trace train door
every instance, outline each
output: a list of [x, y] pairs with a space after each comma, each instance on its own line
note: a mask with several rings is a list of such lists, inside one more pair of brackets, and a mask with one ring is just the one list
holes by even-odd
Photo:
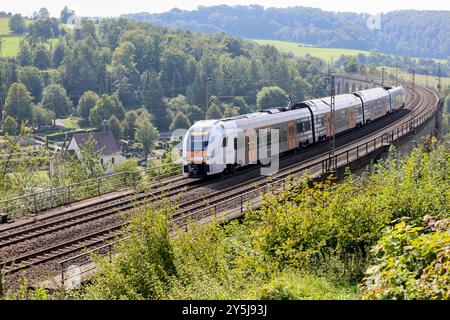
[[253, 129], [246, 137], [246, 150], [247, 152], [246, 163], [257, 163], [257, 138], [256, 133]]
[[245, 139], [244, 142], [244, 147], [245, 161], [244, 163], [245, 165], [249, 163], [249, 137], [246, 135], [244, 139]]
[[296, 143], [295, 130], [294, 123], [293, 122], [289, 122], [288, 125], [288, 139], [289, 149], [293, 149], [297, 147]]
[[370, 109], [370, 113], [371, 115], [370, 120], [371, 120], [375, 119], [375, 107], [376, 109], [377, 100], [373, 100], [375, 101], [371, 101], [369, 105]]
[[388, 110], [389, 110], [388, 98], [387, 100], [386, 97], [383, 97], [381, 100], [382, 107], [381, 114], [382, 115], [386, 115]]
[[347, 108], [348, 112], [349, 128], [354, 128], [356, 125], [356, 121], [354, 109], [355, 108], [351, 107], [348, 110]]
[[327, 114], [327, 137], [331, 137], [333, 135], [332, 120], [331, 112], [330, 112], [328, 113]]
[[233, 140], [234, 154], [234, 163], [237, 164], [238, 164], [238, 147], [237, 138], [236, 136]]

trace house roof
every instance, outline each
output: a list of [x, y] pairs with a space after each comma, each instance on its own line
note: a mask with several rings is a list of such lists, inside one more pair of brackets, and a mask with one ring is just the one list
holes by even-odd
[[76, 134], [73, 137], [77, 144], [79, 148], [84, 147], [91, 136], [96, 142], [94, 149], [96, 151], [102, 150], [102, 155], [110, 155], [114, 154], [121, 153], [121, 151], [114, 136], [111, 132], [97, 132], [99, 133]]
[[59, 150], [61, 151], [57, 151], [54, 156], [53, 161], [69, 161], [73, 159], [75, 152], [75, 150]]

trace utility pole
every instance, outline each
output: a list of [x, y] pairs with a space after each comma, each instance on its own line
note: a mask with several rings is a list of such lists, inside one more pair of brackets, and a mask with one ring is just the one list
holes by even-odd
[[413, 103], [414, 105], [415, 95], [415, 70], [413, 69], [411, 69], [411, 77], [412, 95], [412, 101], [410, 113], [411, 115], [411, 119], [413, 118], [414, 110], [412, 107]]
[[3, 83], [1, 75], [1, 72], [0, 74], [0, 122], [2, 122], [3, 118], [3, 106], [4, 102], [3, 87]]
[[441, 82], [441, 65], [439, 62], [438, 67], [438, 83], [437, 88], [439, 96], [441, 95], [441, 87], [442, 89]]
[[392, 63], [391, 68], [391, 73], [390, 77], [392, 81], [392, 86], [396, 85], [395, 84], [395, 76], [394, 76], [395, 74], [394, 63]]
[[329, 74], [326, 78], [326, 81], [329, 82], [330, 88], [330, 98], [331, 120], [330, 128], [331, 132], [330, 141], [330, 146], [331, 150], [329, 154], [329, 163], [333, 170], [336, 168], [335, 157], [334, 158], [335, 152], [335, 132], [334, 128], [335, 120], [335, 77], [330, 71]]
[[382, 66], [381, 73], [381, 86], [384, 87], [385, 75], [385, 70], [384, 66]]
[[206, 114], [208, 110], [209, 106], [208, 85], [208, 81], [214, 80], [213, 79], [208, 77], [206, 73], [204, 73], [203, 77], [204, 87], [204, 91], [205, 109], [205, 120], [206, 118]]
[[398, 85], [398, 76], [399, 70], [397, 69], [399, 69], [397, 65], [395, 63], [395, 85]]

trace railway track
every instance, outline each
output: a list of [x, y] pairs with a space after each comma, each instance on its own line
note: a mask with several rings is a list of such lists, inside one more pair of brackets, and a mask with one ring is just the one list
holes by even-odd
[[[56, 219], [49, 218], [47, 222], [41, 220], [38, 225], [15, 230], [10, 230], [0, 236], [0, 249], [50, 234], [82, 224], [100, 220], [113, 214], [127, 212], [139, 205], [151, 201], [157, 201], [165, 197], [176, 196], [183, 191], [188, 192], [212, 182], [184, 181], [179, 184], [163, 186], [149, 193], [142, 193], [129, 197], [118, 198], [114, 203], [106, 203], [102, 206], [94, 209], [87, 209], [80, 213], [63, 217]], [[19, 271], [77, 253], [81, 252], [86, 249], [95, 247], [120, 235], [120, 231], [128, 222], [122, 222], [112, 226], [63, 242], [6, 260], [2, 264], [4, 274], [14, 274]], [[192, 214], [207, 207], [212, 207], [238, 195], [260, 187], [268, 183], [267, 177], [258, 177], [227, 188], [204, 195], [197, 199], [181, 202], [174, 216], [174, 221], [183, 221], [195, 215]], [[419, 116], [431, 106], [437, 102], [426, 88], [416, 87], [417, 92], [412, 102], [412, 94], [408, 95], [407, 103], [411, 108], [415, 117]], [[376, 135], [400, 126], [411, 119], [407, 116], [403, 116], [384, 127], [376, 130], [367, 137], [364, 136], [338, 146], [337, 150], [342, 151], [349, 149], [356, 143], [360, 143]], [[322, 153], [318, 155], [286, 167], [272, 178], [281, 179], [300, 172], [309, 164], [325, 159], [329, 156]], [[411, 87], [406, 87], [411, 93]]]
[[149, 193], [142, 192], [134, 195], [128, 195], [119, 197], [111, 201], [105, 201], [102, 205], [95, 208], [73, 209], [65, 212], [62, 216], [42, 218], [36, 226], [31, 222], [20, 226], [18, 230], [15, 227], [5, 231], [0, 235], [0, 249], [24, 241], [43, 235], [62, 230], [77, 225], [90, 222], [101, 219], [115, 213], [125, 212], [147, 201], [158, 201], [165, 197], [169, 197], [174, 196], [183, 191], [189, 191], [203, 184], [201, 181], [194, 181], [183, 179], [182, 183], [173, 185], [161, 186], [156, 190]]
[[[201, 199], [197, 199], [196, 201], [190, 201], [180, 204], [181, 209], [177, 210], [174, 217], [175, 220], [182, 220], [183, 216], [192, 216], [193, 212], [202, 210], [204, 207], [208, 206], [212, 208], [237, 195], [259, 188], [268, 183], [267, 178], [265, 177], [258, 177], [251, 180], [246, 181], [241, 185], [235, 186], [222, 190], [214, 192], [205, 196]], [[282, 169], [271, 178], [274, 179], [284, 179], [291, 175], [296, 175], [306, 170], [305, 168], [316, 162], [326, 160], [329, 156], [321, 154], [321, 155], [310, 157], [306, 160], [294, 164]], [[418, 106], [422, 105], [426, 106], [417, 113], [418, 116], [436, 101], [429, 100], [425, 105], [423, 99], [424, 99], [423, 95], [415, 95], [413, 104]], [[400, 126], [409, 120], [408, 117], [402, 117], [394, 122], [387, 128], [383, 128], [372, 133], [371, 137], [377, 134], [381, 134], [387, 130], [392, 130], [392, 127]], [[339, 146], [339, 144], [336, 152], [344, 152], [352, 148], [354, 144], [362, 143], [369, 138], [366, 137], [361, 137], [361, 138], [353, 140], [349, 143]]]
[[122, 228], [128, 223], [124, 222], [113, 227], [108, 227], [103, 230], [88, 234], [81, 237], [64, 242], [45, 249], [37, 250], [31, 253], [17, 257], [12, 260], [6, 261], [3, 264], [2, 269], [4, 274], [12, 274], [30, 267], [50, 261], [79, 252], [86, 248], [93, 247], [103, 244], [106, 241], [111, 241], [121, 234]]

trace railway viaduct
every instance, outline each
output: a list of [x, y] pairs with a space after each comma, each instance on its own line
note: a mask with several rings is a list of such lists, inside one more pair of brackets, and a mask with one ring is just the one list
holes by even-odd
[[335, 73], [335, 84], [336, 86], [335, 91], [337, 95], [349, 93], [368, 89], [376, 87], [378, 85], [376, 81], [367, 77], [361, 76], [352, 75]]

